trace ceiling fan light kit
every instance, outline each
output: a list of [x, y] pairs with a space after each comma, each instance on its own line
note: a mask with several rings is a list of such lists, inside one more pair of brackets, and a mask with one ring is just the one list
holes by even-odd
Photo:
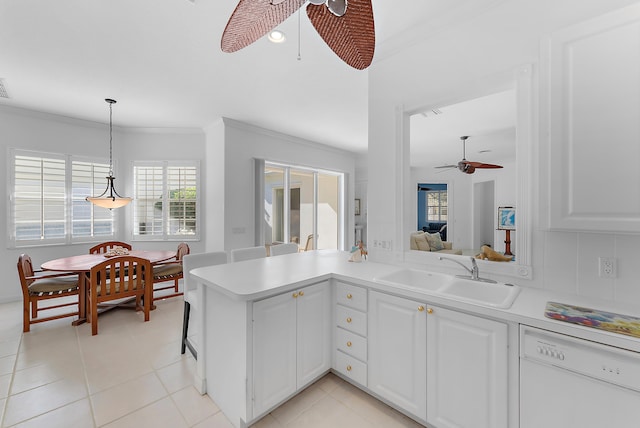
[[[375, 49], [375, 28], [371, 0], [309, 0], [306, 10], [308, 17], [318, 33], [333, 52], [351, 67], [362, 70], [368, 67], [372, 62]], [[253, 43], [275, 28], [305, 4], [307, 0], [240, 0], [229, 20], [222, 36], [221, 51], [229, 53], [235, 52]]]

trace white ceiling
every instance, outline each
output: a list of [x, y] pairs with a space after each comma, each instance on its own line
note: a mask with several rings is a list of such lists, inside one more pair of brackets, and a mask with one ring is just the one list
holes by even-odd
[[[0, 74], [10, 99], [0, 98], [1, 104], [105, 123], [108, 119], [107, 97], [118, 100], [114, 108], [114, 125], [128, 127], [204, 127], [223, 116], [292, 135], [358, 152], [367, 151], [367, 71], [353, 70], [332, 53], [316, 33], [303, 11], [300, 20], [301, 60], [298, 60], [298, 14], [293, 15], [280, 28], [288, 35], [286, 44], [272, 44], [264, 38], [240, 52], [229, 54], [220, 52], [220, 39], [227, 21], [237, 4], [235, 0], [21, 0], [0, 0]], [[495, 0], [373, 0], [377, 42], [374, 62], [393, 54], [412, 40], [429, 35], [455, 21], [478, 13]]]
[[[498, 164], [515, 160], [516, 150], [515, 142], [516, 134], [516, 106], [515, 91], [513, 89], [446, 106], [442, 106], [412, 115], [410, 121], [411, 167], [430, 167], [455, 164], [463, 158], [463, 147], [460, 136], [469, 136], [466, 142], [466, 160]], [[432, 110], [438, 110], [440, 114], [434, 114]]]

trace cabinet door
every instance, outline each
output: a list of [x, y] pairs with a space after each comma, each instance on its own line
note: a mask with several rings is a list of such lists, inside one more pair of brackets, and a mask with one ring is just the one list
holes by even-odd
[[369, 335], [368, 386], [372, 391], [422, 420], [426, 419], [426, 374], [427, 326], [425, 304], [411, 300], [388, 295], [370, 290], [369, 297]]
[[640, 156], [640, 128], [638, 122], [640, 109], [640, 3], [625, 8], [556, 32], [544, 46], [547, 51], [541, 56], [544, 61], [542, 69], [548, 75], [542, 79], [543, 113], [543, 128], [548, 126], [549, 198], [549, 227], [553, 229], [624, 232], [640, 232], [640, 192], [630, 190], [640, 182], [638, 163]]
[[324, 282], [301, 289], [298, 294], [297, 303], [297, 388], [304, 386], [329, 369], [331, 365], [331, 291], [329, 282]]
[[275, 405], [296, 391], [296, 300], [293, 296], [293, 292], [284, 294], [253, 303], [253, 365], [254, 415], [258, 415]]
[[427, 326], [429, 342], [427, 361], [428, 397], [427, 422], [439, 428], [507, 428], [508, 417], [507, 348], [507, 324], [440, 308], [434, 307], [429, 309]]

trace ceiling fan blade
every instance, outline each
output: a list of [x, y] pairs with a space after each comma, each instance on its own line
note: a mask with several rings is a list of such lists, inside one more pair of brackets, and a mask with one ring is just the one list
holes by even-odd
[[359, 70], [367, 68], [372, 63], [375, 47], [375, 30], [373, 12], [371, 0], [350, 0], [344, 16], [338, 17], [323, 5], [315, 5], [310, 3], [306, 8], [308, 16], [316, 30], [331, 49], [348, 65]]
[[490, 164], [479, 162], [471, 162], [467, 161], [467, 163], [473, 166], [474, 168], [489, 169], [503, 168], [503, 166], [494, 164]]
[[221, 45], [222, 51], [228, 53], [235, 52], [255, 42], [285, 20], [302, 6], [306, 0], [284, 0], [280, 2], [272, 4], [271, 0], [240, 0], [236, 8], [230, 18], [222, 35]]
[[441, 165], [443, 166], [439, 166], [433, 167], [437, 169], [444, 168], [456, 168], [459, 166], [457, 165]]

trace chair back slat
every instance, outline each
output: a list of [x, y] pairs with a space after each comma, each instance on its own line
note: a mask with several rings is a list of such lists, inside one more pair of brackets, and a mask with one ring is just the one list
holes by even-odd
[[110, 250], [117, 246], [121, 247], [128, 250], [132, 250], [132, 245], [125, 242], [115, 241], [106, 241], [108, 242], [103, 242], [96, 245], [90, 248], [89, 251], [90, 254], [101, 254], [106, 253]]

